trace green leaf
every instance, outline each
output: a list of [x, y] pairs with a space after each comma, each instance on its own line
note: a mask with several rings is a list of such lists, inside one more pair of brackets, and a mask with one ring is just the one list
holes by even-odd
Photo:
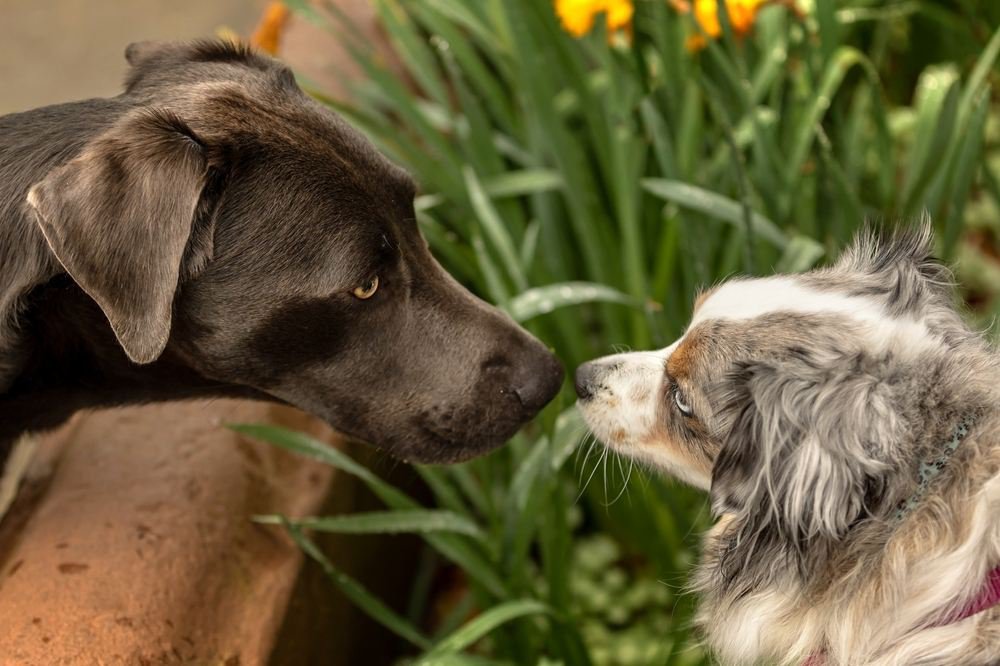
[[560, 413], [557, 420], [555, 430], [552, 436], [552, 451], [550, 472], [554, 474], [558, 472], [569, 457], [575, 452], [587, 431], [587, 427], [578, 409], [574, 406]]
[[[563, 180], [557, 172], [546, 169], [524, 169], [502, 173], [485, 180], [481, 183], [483, 191], [493, 199], [519, 197], [531, 194], [559, 189], [563, 186]], [[425, 194], [417, 197], [414, 203], [415, 209], [419, 212], [426, 211], [441, 205], [448, 200], [440, 194]]]
[[462, 170], [469, 197], [486, 238], [488, 238], [499, 256], [504, 263], [504, 267], [518, 289], [522, 291], [528, 289], [529, 284], [523, 268], [521, 264], [515, 244], [475, 173], [470, 167], [466, 166]]
[[[665, 179], [645, 179], [641, 182], [647, 191], [660, 198], [724, 221], [741, 229], [745, 227], [743, 211], [740, 203], [722, 195], [684, 182]], [[789, 242], [787, 237], [771, 220], [754, 211], [751, 215], [751, 223], [754, 233], [767, 240], [779, 248], [784, 248]]]
[[359, 583], [351, 577], [335, 568], [318, 547], [294, 525], [286, 523], [285, 527], [291, 537], [305, 553], [319, 564], [330, 581], [352, 602], [372, 618], [404, 639], [422, 649], [429, 649], [430, 641], [410, 623], [376, 598]]
[[444, 468], [422, 465], [415, 465], [414, 469], [429, 487], [434, 495], [435, 503], [461, 515], [470, 515], [469, 507], [448, 479]]
[[642, 304], [630, 296], [608, 286], [585, 282], [566, 282], [528, 289], [507, 301], [505, 309], [515, 321], [522, 323], [536, 317], [567, 306], [598, 302], [617, 303], [641, 309]]
[[419, 508], [418, 503], [333, 446], [328, 445], [302, 433], [275, 426], [260, 424], [227, 424], [228, 428], [236, 432], [271, 444], [300, 455], [322, 462], [359, 479], [377, 496], [388, 505], [394, 508]]
[[804, 110], [793, 132], [792, 149], [787, 163], [785, 181], [790, 184], [796, 182], [807, 157], [815, 136], [818, 124], [822, 119], [848, 70], [855, 66], [861, 66], [869, 76], [877, 79], [877, 73], [869, 60], [862, 52], [850, 47], [839, 47], [832, 56], [823, 74], [819, 88], [811, 93], [808, 105]]
[[978, 99], [974, 99], [971, 114], [947, 168], [947, 187], [949, 191], [945, 192], [945, 203], [948, 207], [943, 224], [944, 232], [942, 240], [943, 256], [949, 260], [954, 254], [955, 246], [965, 225], [964, 214], [965, 206], [975, 176], [981, 165], [982, 148], [989, 109], [989, 87], [984, 87]]
[[781, 258], [775, 268], [776, 273], [795, 273], [804, 271], [814, 267], [816, 263], [825, 253], [824, 246], [811, 238], [797, 234], [790, 240]]
[[535, 260], [541, 228], [541, 224], [538, 220], [534, 220], [527, 225], [519, 253], [519, 259], [526, 270], [530, 270]]
[[478, 656], [463, 654], [450, 654], [446, 655], [438, 655], [427, 661], [417, 662], [428, 666], [512, 666], [511, 662], [496, 660]]
[[264, 524], [281, 524], [288, 523], [300, 528], [322, 532], [354, 534], [415, 533], [449, 532], [467, 535], [482, 540], [484, 536], [483, 532], [472, 520], [451, 511], [439, 510], [416, 510], [407, 510], [366, 512], [340, 516], [310, 517], [294, 520], [275, 515], [255, 516], [253, 521]]
[[[324, 463], [358, 478], [377, 496], [392, 509], [423, 509], [416, 501], [383, 480], [342, 452], [304, 434], [274, 426], [247, 424], [230, 424], [226, 427], [234, 431]], [[506, 587], [492, 566], [460, 535], [428, 533], [424, 539], [440, 553], [463, 568], [474, 579], [500, 598], [506, 595]]]
[[532, 615], [548, 614], [552, 611], [543, 603], [530, 599], [505, 602], [490, 609], [469, 622], [441, 641], [417, 661], [420, 666], [435, 664], [435, 659], [460, 652], [472, 645], [502, 625], [515, 619]]
[[960, 103], [960, 126], [964, 127], [964, 123], [972, 111], [977, 93], [989, 75], [1000, 53], [1000, 27], [998, 27], [993, 34], [987, 45], [983, 50], [966, 82]]
[[914, 132], [914, 144], [908, 155], [906, 177], [904, 181], [901, 197], [905, 214], [910, 217], [921, 207], [926, 189], [933, 176], [939, 172], [942, 159], [948, 149], [956, 124], [959, 100], [959, 80], [954, 67], [930, 68], [921, 77], [918, 92], [918, 120]]
[[483, 190], [492, 198], [518, 197], [535, 193], [556, 190], [562, 188], [564, 184], [562, 177], [558, 172], [548, 169], [535, 168], [510, 171], [492, 177], [483, 182]]
[[414, 77], [424, 92], [430, 95], [438, 104], [447, 105], [449, 100], [449, 94], [443, 82], [431, 51], [407, 13], [401, 6], [399, 0], [376, 0], [375, 5], [380, 21], [380, 27], [384, 28], [392, 43], [395, 53], [408, 64], [408, 70]]

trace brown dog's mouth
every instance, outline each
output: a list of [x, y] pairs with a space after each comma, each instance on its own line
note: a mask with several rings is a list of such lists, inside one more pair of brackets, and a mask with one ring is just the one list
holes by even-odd
[[410, 421], [413, 436], [399, 448], [396, 455], [415, 462], [443, 464], [461, 462], [490, 452], [506, 443], [550, 401], [559, 390], [563, 376], [562, 366], [554, 356], [547, 356], [540, 367], [531, 367], [532, 375], [527, 380], [516, 382], [514, 388], [500, 388], [485, 382], [477, 386], [476, 399], [463, 407], [438, 403], [423, 410]]
[[487, 453], [503, 445], [518, 431], [523, 423], [515, 421], [501, 425], [495, 423], [491, 433], [461, 435], [448, 428], [442, 428], [425, 421], [418, 421], [416, 425], [420, 436], [420, 443], [400, 453], [411, 462], [430, 464], [447, 464], [463, 462]]

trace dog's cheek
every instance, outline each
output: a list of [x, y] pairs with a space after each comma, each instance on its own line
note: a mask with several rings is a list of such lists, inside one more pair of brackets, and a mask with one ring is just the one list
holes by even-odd
[[665, 422], [661, 417], [661, 421], [636, 443], [639, 455], [653, 465], [697, 487], [707, 488], [710, 482], [712, 465], [709, 442], [700, 437], [695, 433], [685, 433], [679, 424]]
[[246, 344], [258, 370], [267, 381], [276, 381], [339, 361], [351, 344], [351, 337], [358, 330], [364, 330], [344, 305], [329, 298], [299, 300], [285, 304], [275, 310], [255, 328]]

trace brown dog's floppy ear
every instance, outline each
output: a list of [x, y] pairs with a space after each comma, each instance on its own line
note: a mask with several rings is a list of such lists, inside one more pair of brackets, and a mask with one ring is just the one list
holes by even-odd
[[37, 213], [37, 222], [52, 252], [71, 277], [100, 306], [128, 357], [136, 363], [151, 363], [161, 354], [169, 337], [173, 299], [198, 200], [207, 176], [208, 163], [203, 146], [183, 121], [166, 111], [141, 110], [129, 114], [87, 145], [79, 156], [52, 171], [29, 191], [28, 201]]

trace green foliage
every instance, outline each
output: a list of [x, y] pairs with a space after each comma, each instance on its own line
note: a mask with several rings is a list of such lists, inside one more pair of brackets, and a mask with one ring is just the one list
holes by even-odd
[[[557, 351], [568, 367], [621, 347], [665, 346], [684, 329], [695, 290], [736, 273], [796, 272], [831, 259], [866, 218], [893, 220], [932, 214], [943, 254], [990, 276], [976, 284], [984, 318], [999, 311], [1000, 269], [963, 239], [967, 223], [995, 239], [1000, 186], [997, 116], [990, 94], [1000, 43], [995, 7], [964, 3], [803, 0], [801, 14], [777, 4], [760, 11], [751, 36], [741, 42], [728, 33], [697, 54], [683, 48], [693, 22], [658, 0], [637, 1], [632, 37], [606, 35], [600, 20], [593, 34], [578, 40], [567, 35], [545, 0], [376, 0], [399, 65], [374, 54], [332, 8], [294, 2], [307, 17], [337, 32], [368, 76], [349, 105], [311, 92], [347, 117], [423, 184], [415, 209], [422, 230], [444, 265], [470, 288], [504, 308]], [[705, 660], [688, 633], [693, 599], [678, 592], [696, 555], [697, 535], [709, 521], [699, 493], [653, 479], [621, 488], [628, 463], [577, 449], [584, 431], [566, 390], [538, 421], [499, 452], [462, 466], [419, 469], [441, 510], [421, 506], [345, 456], [297, 434], [253, 425], [239, 430], [324, 461], [363, 480], [391, 510], [376, 516], [284, 522], [293, 535], [360, 607], [424, 652], [419, 663], [696, 664]], [[335, 570], [301, 531], [305, 528], [355, 531], [411, 530], [467, 577], [464, 601], [427, 637], [416, 626], [424, 599], [415, 599], [418, 618], [402, 619]], [[607, 546], [614, 551], [595, 568], [586, 559]], [[462, 625], [473, 608], [483, 614]]]

